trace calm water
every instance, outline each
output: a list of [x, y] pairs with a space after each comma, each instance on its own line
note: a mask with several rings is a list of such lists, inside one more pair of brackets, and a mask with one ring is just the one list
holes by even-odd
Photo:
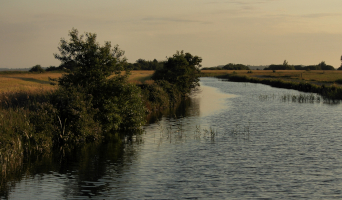
[[316, 199], [342, 199], [342, 125], [341, 120], [342, 106], [338, 104], [330, 104], [323, 101], [307, 103], [301, 103], [281, 100], [281, 96], [305, 94], [292, 90], [274, 88], [260, 84], [227, 82], [212, 78], [201, 78], [201, 88], [183, 106], [176, 114], [164, 116], [157, 122], [144, 127], [146, 133], [121, 145], [109, 144], [88, 146], [66, 155], [61, 159], [57, 156], [46, 158], [41, 158], [26, 164], [28, 167], [20, 173], [20, 177], [10, 182], [4, 197], [11, 199], [85, 199], [89, 198], [100, 199], [244, 199], [250, 198], [271, 199], [297, 199], [301, 198]]

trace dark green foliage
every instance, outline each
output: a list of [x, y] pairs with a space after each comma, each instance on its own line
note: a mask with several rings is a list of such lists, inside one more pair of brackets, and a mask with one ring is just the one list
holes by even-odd
[[295, 70], [294, 66], [286, 65], [275, 65], [273, 64], [268, 67], [263, 70]]
[[188, 94], [192, 89], [199, 85], [199, 75], [200, 71], [199, 68], [201, 67], [200, 63], [202, 62], [202, 58], [197, 56], [193, 56], [189, 53], [184, 53], [183, 51], [178, 52], [168, 59], [165, 63], [163, 68], [156, 70], [152, 77], [152, 79], [156, 81], [159, 80], [164, 80], [176, 86], [179, 91], [184, 95]]
[[305, 70], [304, 66], [302, 65], [294, 65], [295, 70]]
[[137, 63], [128, 63], [125, 67], [131, 70], [156, 70], [162, 68], [163, 68], [164, 62], [165, 61], [158, 61], [155, 59], [152, 61], [147, 61], [143, 59], [139, 59], [135, 62]]
[[51, 99], [51, 103], [53, 104], [56, 111], [52, 114], [54, 119], [53, 124], [57, 129], [54, 135], [54, 141], [59, 144], [70, 143], [79, 143], [96, 140], [101, 138], [101, 126], [99, 122], [95, 121], [94, 117], [98, 110], [93, 107], [92, 103], [93, 95], [85, 93], [81, 87], [71, 87], [69, 88], [59, 88], [53, 95]]
[[56, 71], [60, 70], [58, 67], [54, 66], [48, 66], [50, 67], [46, 68], [45, 72], [46, 71], [52, 72], [50, 71]]
[[172, 107], [180, 102], [182, 98], [182, 93], [172, 84], [165, 80], [158, 80], [154, 84], [148, 85], [150, 84], [145, 84], [141, 85], [144, 102], [146, 107], [149, 112], [156, 110], [163, 110], [161, 109]]
[[318, 67], [322, 70], [335, 70], [335, 68], [333, 66], [329, 65], [327, 65], [323, 60], [322, 62], [318, 64]]
[[142, 100], [140, 88], [132, 84], [126, 82], [119, 79], [109, 79], [103, 85], [99, 86], [97, 90], [93, 91], [95, 97], [92, 102], [95, 109], [96, 108], [100, 110], [96, 115], [96, 119], [100, 121], [106, 130], [129, 129], [136, 129], [143, 125], [145, 120], [145, 111]]
[[58, 127], [55, 125], [57, 125], [55, 119], [57, 112], [56, 108], [53, 107], [53, 105], [47, 102], [43, 102], [43, 103], [36, 102], [31, 104], [29, 110], [30, 108], [29, 116], [29, 120], [34, 130], [35, 135], [43, 135], [52, 138], [53, 134], [56, 132]]
[[338, 70], [342, 70], [342, 65], [337, 69]]
[[174, 86], [174, 85], [165, 80], [159, 80], [155, 83], [162, 87], [164, 91], [168, 94], [169, 98], [171, 104], [175, 104], [181, 101], [181, 97], [183, 94], [182, 92], [175, 87]]
[[223, 70], [223, 68], [221, 67], [205, 67], [200, 70]]
[[105, 82], [110, 75], [115, 74], [124, 78], [120, 74], [123, 69], [123, 64], [126, 60], [123, 56], [124, 52], [120, 50], [118, 46], [116, 46], [111, 50], [111, 42], [106, 42], [104, 46], [100, 46], [100, 44], [96, 42], [96, 34], [88, 33], [79, 36], [77, 29], [72, 29], [69, 34], [71, 38], [69, 42], [64, 39], [61, 39], [59, 50], [61, 54], [54, 54], [55, 58], [61, 61], [62, 64], [73, 63], [77, 66], [75, 71], [65, 75], [59, 80], [59, 85], [63, 87], [70, 87], [79, 85], [88, 90], [96, 90], [97, 86]]
[[309, 83], [303, 82], [298, 83], [294, 82], [290, 82], [279, 80], [266, 79], [252, 78], [251, 77], [234, 75], [226, 74], [228, 75], [221, 76], [218, 78], [226, 78], [230, 80], [231, 81], [241, 82], [245, 82], [260, 83], [273, 86], [276, 87], [282, 88], [293, 89], [306, 92], [312, 92], [320, 94], [324, 97], [333, 100], [342, 99], [342, 88], [335, 87], [334, 85], [330, 86], [321, 85], [323, 86], [321, 86]]
[[164, 89], [162, 86], [156, 83], [153, 84], [141, 85], [142, 89], [142, 93], [144, 98], [145, 105], [146, 107], [150, 112], [154, 110], [160, 110], [170, 105], [170, 99], [169, 95]]
[[30, 72], [35, 72], [42, 73], [46, 71], [40, 66], [42, 65], [36, 65], [32, 67], [29, 71]]
[[283, 64], [284, 65], [275, 65], [273, 64], [263, 70], [308, 70], [306, 71], [315, 70], [335, 70], [334, 66], [328, 65], [323, 61], [317, 65], [310, 65], [306, 66], [300, 65], [288, 65], [287, 61], [285, 60]]
[[122, 74], [127, 59], [123, 57], [124, 53], [118, 46], [111, 47], [110, 42], [106, 42], [104, 46], [100, 46], [96, 41], [96, 34], [88, 33], [78, 36], [78, 30], [74, 29], [69, 33], [71, 41], [61, 40], [61, 44], [59, 48], [60, 54], [55, 54], [55, 58], [59, 59], [63, 63], [74, 63], [75, 67], [73, 71], [64, 75], [58, 80], [59, 86], [67, 90], [71, 88], [80, 88], [82, 93], [92, 96], [91, 102], [92, 108], [98, 111], [94, 115], [95, 121], [100, 123], [104, 131], [132, 128], [133, 129], [139, 128], [144, 122], [145, 111], [144, 111], [139, 88], [133, 85], [127, 83], [127, 76], [130, 74], [127, 68], [126, 73]]
[[336, 82], [334, 83], [342, 84], [342, 79], [338, 79], [334, 81]]
[[230, 63], [226, 65], [221, 69], [228, 70], [249, 70], [251, 69], [247, 66], [242, 64], [236, 64]]

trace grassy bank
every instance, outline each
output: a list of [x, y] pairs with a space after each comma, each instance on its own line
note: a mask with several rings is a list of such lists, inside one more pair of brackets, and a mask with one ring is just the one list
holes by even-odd
[[[60, 78], [63, 73], [5, 73], [0, 76], [0, 112], [0, 167], [1, 177], [4, 181], [14, 171], [19, 168], [23, 161], [24, 156], [34, 154], [38, 155], [49, 152], [56, 148], [68, 148], [94, 141], [100, 142], [113, 137], [124, 137], [135, 133], [127, 129], [117, 130], [117, 133], [104, 131], [100, 123], [94, 120], [96, 111], [90, 104], [91, 99], [83, 94], [76, 90], [67, 91], [58, 89], [58, 86], [50, 84], [49, 78]], [[144, 109], [146, 119], [168, 108], [177, 106], [182, 101], [182, 95], [180, 91], [167, 81], [152, 81], [151, 77], [154, 71], [133, 71], [129, 77], [127, 83], [123, 83], [124, 88], [136, 88], [136, 93], [142, 101], [142, 106], [138, 109]], [[128, 115], [130, 111], [123, 111], [120, 117], [128, 122], [120, 122], [130, 124], [130, 120], [135, 120]], [[136, 97], [131, 97], [128, 99], [117, 99], [119, 105], [129, 104], [130, 99]]]
[[317, 79], [311, 82], [303, 80], [298, 81], [289, 79], [273, 78], [259, 78], [238, 74], [231, 73], [233, 74], [220, 75], [216, 76], [219, 78], [226, 79], [230, 81], [241, 82], [261, 83], [275, 87], [281, 88], [294, 89], [299, 91], [316, 93], [321, 95], [325, 98], [336, 100], [342, 100], [342, 88], [340, 85], [334, 84], [334, 82], [317, 81]]
[[296, 82], [305, 81], [311, 83], [320, 85], [325, 84], [327, 85], [337, 83], [342, 79], [342, 71], [338, 70], [325, 70], [327, 71], [319, 70], [306, 71], [304, 70], [277, 70], [275, 71], [269, 70], [215, 70], [201, 70], [201, 77], [212, 77], [225, 75], [229, 74], [233, 74], [241, 76], [246, 76], [250, 78], [269, 79], [276, 79], [285, 81], [289, 81]]

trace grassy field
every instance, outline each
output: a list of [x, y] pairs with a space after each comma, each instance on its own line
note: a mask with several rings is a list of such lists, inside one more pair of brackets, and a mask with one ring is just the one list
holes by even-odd
[[18, 92], [25, 91], [34, 92], [32, 93], [38, 92], [54, 90], [55, 86], [51, 85], [49, 81], [49, 77], [53, 78], [57, 78], [61, 76], [63, 74], [59, 73], [43, 73], [39, 74], [27, 73], [22, 73], [18, 74], [0, 74], [0, 93]]
[[[50, 84], [49, 78], [58, 78], [62, 76], [62, 73], [50, 73], [0, 73], [0, 93], [4, 93], [23, 92], [37, 93], [47, 91], [51, 91], [57, 87]], [[150, 79], [154, 71], [148, 71], [140, 70], [138, 71], [132, 71], [131, 75], [129, 78], [129, 82], [136, 83], [147, 83], [152, 81]]]
[[[338, 70], [331, 71], [311, 70], [313, 71], [291, 70], [279, 70], [275, 72], [268, 70], [252, 70], [252, 73], [248, 73], [248, 70], [201, 70], [202, 76], [213, 76], [229, 74], [235, 73], [238, 75], [244, 75], [249, 77], [253, 77], [265, 79], [277, 79], [297, 82], [304, 81], [316, 84], [335, 84], [335, 81], [342, 79], [342, 71], [336, 71]], [[47, 91], [51, 91], [57, 87], [50, 84], [49, 78], [58, 78], [62, 76], [62, 73], [42, 73], [38, 74], [34, 73], [0, 73], [0, 93], [24, 92], [37, 93]], [[152, 83], [151, 77], [154, 71], [142, 70], [131, 71], [131, 74], [129, 78], [129, 82], [138, 84], [145, 83]]]
[[[318, 84], [332, 84], [336, 81], [342, 78], [342, 71], [333, 70], [329, 71], [317, 70], [308, 71], [302, 70], [278, 70], [274, 72], [271, 70], [252, 70], [250, 74], [248, 70], [235, 70], [236, 75], [240, 75], [264, 79], [264, 78], [273, 79], [277, 79], [296, 82], [303, 81], [310, 82]], [[215, 76], [220, 75], [231, 74], [235, 72], [232, 70], [201, 70], [202, 76]]]

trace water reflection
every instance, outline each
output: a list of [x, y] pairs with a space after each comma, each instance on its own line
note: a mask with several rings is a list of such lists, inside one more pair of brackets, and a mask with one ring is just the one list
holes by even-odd
[[[327, 106], [322, 103], [285, 103], [278, 98], [283, 94], [298, 94], [294, 91], [274, 88], [265, 85], [223, 82], [214, 79], [206, 78], [201, 80], [202, 85], [217, 88], [216, 93], [204, 95], [207, 91], [202, 89], [202, 97], [196, 98], [196, 95], [179, 105], [178, 109], [166, 112], [152, 117], [154, 122], [144, 127], [145, 133], [139, 136], [101, 144], [93, 144], [68, 151], [49, 154], [45, 157], [26, 159], [16, 179], [12, 179], [13, 183], [1, 196], [15, 199], [31, 198], [50, 199], [88, 198], [111, 199], [183, 199], [187, 198], [238, 199], [293, 199], [302, 198], [315, 199], [342, 198], [342, 175], [341, 171], [342, 155], [342, 127], [340, 120], [341, 106]], [[214, 97], [219, 96], [221, 92], [235, 96], [226, 95], [215, 103]], [[274, 98], [259, 99], [260, 94]], [[208, 97], [208, 101], [200, 99]]]
[[140, 144], [142, 139], [137, 136], [131, 141], [122, 142], [120, 141], [97, 144], [89, 144], [82, 147], [69, 150], [64, 149], [60, 151], [56, 151], [51, 154], [47, 154], [43, 156], [31, 155], [30, 158], [25, 158], [24, 163], [19, 170], [16, 171], [14, 176], [7, 177], [6, 184], [4, 180], [1, 190], [1, 196], [5, 198], [22, 199], [38, 198], [45, 199], [53, 199], [70, 197], [75, 196], [80, 196], [89, 197], [101, 194], [108, 190], [109, 184], [104, 181], [107, 175], [112, 178], [129, 169], [131, 163], [134, 158], [136, 150], [133, 144]]
[[192, 101], [196, 102], [199, 107], [196, 111], [199, 111], [198, 116], [204, 117], [207, 116], [212, 115], [223, 110], [226, 110], [229, 106], [229, 104], [225, 103], [228, 98], [232, 98], [236, 97], [236, 95], [224, 93], [220, 92], [218, 88], [211, 87], [204, 85], [202, 85], [199, 89], [192, 94], [191, 99]]

